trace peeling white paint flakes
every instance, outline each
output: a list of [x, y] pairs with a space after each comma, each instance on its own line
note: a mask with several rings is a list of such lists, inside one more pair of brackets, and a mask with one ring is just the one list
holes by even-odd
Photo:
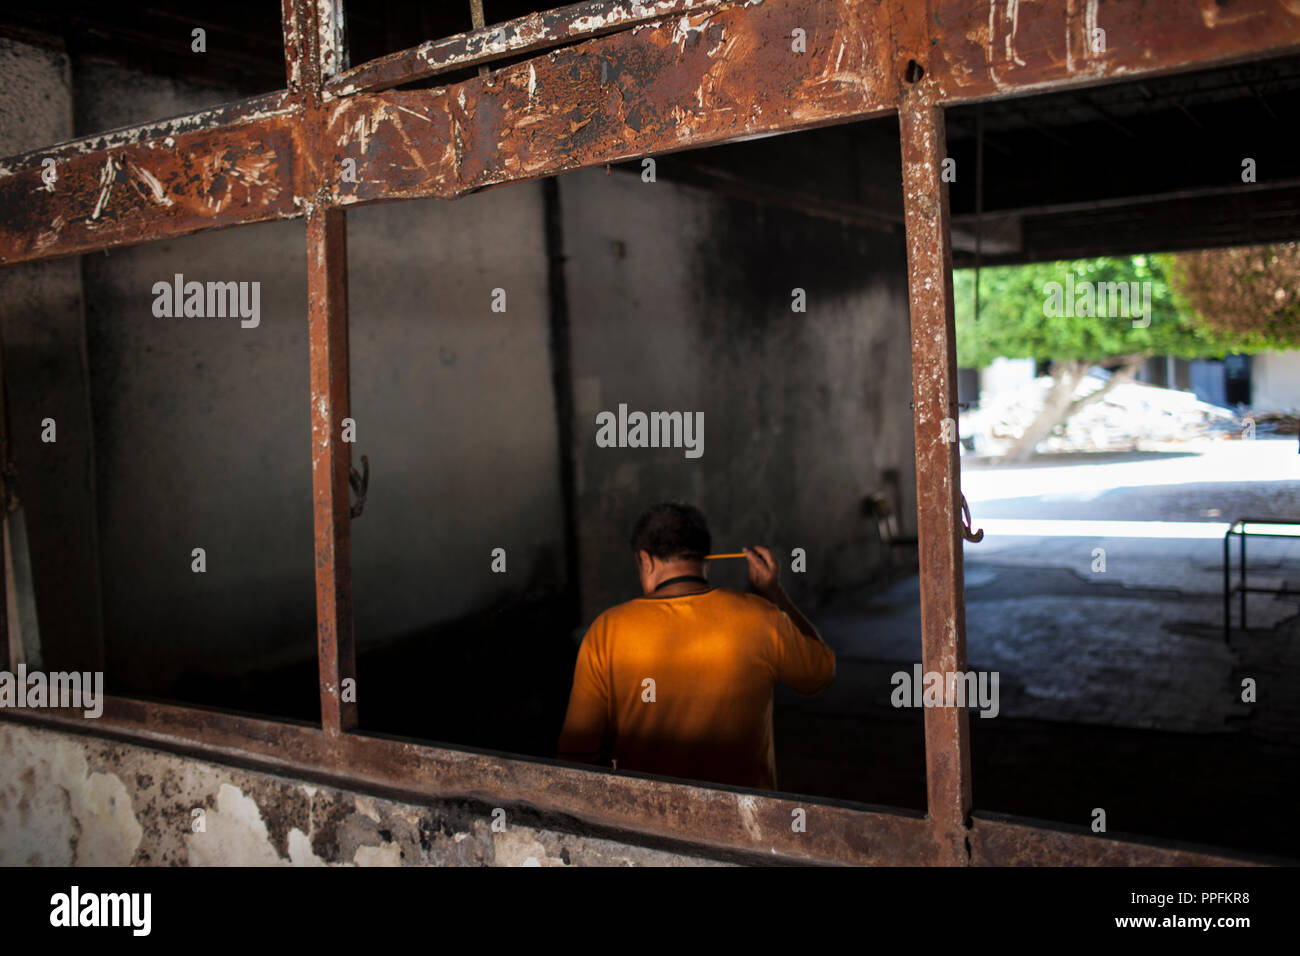
[[563, 860], [550, 856], [543, 844], [530, 832], [513, 830], [492, 834], [496, 866], [564, 866]]
[[[328, 423], [329, 419], [328, 408], [328, 403], [325, 397], [322, 396], [317, 399], [317, 422]], [[330, 437], [328, 428], [322, 428], [320, 441], [322, 448], [328, 448]]]
[[271, 845], [268, 831], [257, 803], [232, 784], [222, 782], [218, 791], [215, 808], [206, 812], [204, 831], [188, 833], [186, 839], [190, 864], [202, 866], [225, 866], [234, 865], [275, 866], [288, 864]]
[[670, 43], [678, 46], [680, 50], [684, 50], [685, 41], [692, 29], [689, 18], [683, 15], [675, 24], [673, 33], [670, 39]]
[[295, 866], [329, 866], [327, 862], [315, 854], [312, 849], [309, 837], [299, 829], [295, 827], [289, 833], [288, 840], [289, 862]]
[[398, 866], [402, 865], [401, 848], [395, 843], [387, 843], [380, 846], [362, 846], [357, 848], [352, 861], [355, 865], [361, 867]]
[[[583, 839], [517, 825], [505, 833], [491, 833], [485, 820], [459, 825], [425, 845], [423, 835], [431, 818], [429, 808], [231, 768], [134, 746], [0, 722], [0, 865], [130, 865], [386, 866], [428, 864], [560, 867], [571, 865], [710, 865], [704, 861], [598, 839]], [[192, 809], [204, 809], [202, 830], [193, 830]], [[318, 856], [312, 841], [324, 848]]]
[[607, 22], [607, 17], [603, 15], [590, 15], [586, 16], [580, 16], [574, 19], [570, 23], [570, 30], [574, 32], [581, 32], [592, 31], [602, 28]]
[[82, 746], [74, 739], [39, 738], [18, 728], [0, 726], [0, 834], [0, 866], [54, 865], [129, 866], [142, 840], [143, 830], [136, 819], [130, 796], [123, 782], [115, 775], [91, 772]]
[[374, 800], [371, 798], [363, 796], [358, 796], [354, 802], [355, 807], [358, 812], [368, 817], [375, 822], [381, 822], [381, 817]]
[[756, 813], [756, 799], [751, 795], [741, 795], [738, 801], [738, 808], [740, 812], [742, 824], [750, 837], [756, 841], [761, 840], [762, 836], [761, 829], [758, 824]]

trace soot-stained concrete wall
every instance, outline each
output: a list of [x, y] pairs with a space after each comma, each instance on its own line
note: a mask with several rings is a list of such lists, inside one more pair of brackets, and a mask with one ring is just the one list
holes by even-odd
[[[315, 634], [307, 348], [305, 231], [302, 222], [283, 222], [199, 234], [83, 256], [82, 264], [96, 457], [95, 461], [108, 685], [122, 691], [169, 694], [175, 680], [194, 672], [229, 675], [314, 655]], [[76, 132], [84, 134], [205, 108], [218, 101], [219, 89], [139, 73], [100, 59], [73, 61]], [[160, 317], [154, 313], [156, 282], [173, 282], [178, 273], [189, 281], [258, 283], [257, 327], [243, 327], [239, 317]], [[194, 549], [203, 549], [204, 572], [195, 572]]]
[[[104, 318], [91, 326], [99, 436], [108, 454], [100, 464], [110, 631], [127, 637], [132, 657], [156, 679], [166, 663], [228, 673], [314, 655], [304, 231], [301, 222], [250, 227], [87, 258], [87, 295]], [[357, 636], [362, 649], [499, 602], [561, 561], [558, 455], [547, 346], [546, 266], [540, 188], [533, 186], [479, 195], [455, 205], [426, 200], [350, 211], [349, 236], [354, 463], [367, 454], [372, 474], [365, 511], [352, 527]], [[263, 320], [257, 329], [242, 329], [236, 321], [152, 318], [148, 288], [178, 271], [202, 279], [261, 281]], [[136, 85], [161, 85], [147, 100], [152, 111], [182, 112], [189, 94], [206, 105], [210, 92], [138, 77]], [[210, 542], [206, 575], [190, 571], [190, 543]], [[507, 575], [492, 574], [489, 557], [494, 546], [508, 549]], [[507, 288], [506, 313], [491, 312], [492, 289]], [[114, 123], [136, 120], [105, 108]], [[121, 82], [112, 69], [100, 87]], [[124, 90], [106, 104], [133, 97]]]
[[[59, 443], [41, 448], [33, 425], [31, 444], [53, 462], [22, 455], [34, 474], [49, 473], [49, 488], [81, 488], [81, 524], [63, 521], [56, 505], [34, 500], [32, 525], [60, 521], [66, 548], [39, 541], [40, 613], [49, 617], [51, 640], [69, 630], [98, 645], [83, 605], [98, 607], [96, 572], [76, 566], [75, 556], [101, 556], [109, 688], [164, 693], [193, 688], [192, 675], [229, 676], [315, 658], [315, 639], [304, 227], [300, 220], [203, 233], [2, 273], [15, 295], [4, 311], [18, 383], [50, 370], [58, 403]], [[365, 512], [353, 525], [357, 639], [362, 649], [538, 591], [563, 588], [562, 507], [548, 337], [547, 261], [540, 185], [530, 185], [447, 203], [420, 201], [350, 211], [349, 233], [354, 461], [367, 454], [372, 472]], [[14, 54], [58, 99], [45, 122], [5, 153], [86, 133], [197, 110], [237, 97], [220, 88], [142, 74], [96, 58], [71, 62], [58, 55], [25, 46]], [[157, 317], [153, 286], [180, 273], [187, 280], [259, 283], [258, 327], [243, 328], [238, 318]], [[31, 83], [9, 80], [3, 116], [21, 119], [34, 101]], [[508, 550], [507, 574], [492, 574], [489, 555], [496, 546]], [[492, 289], [506, 288], [506, 313], [492, 312]], [[206, 571], [193, 572], [193, 549], [204, 548]], [[57, 332], [57, 357], [36, 353]], [[59, 614], [74, 610], [81, 616], [61, 628]], [[98, 543], [90, 507], [98, 501]]]
[[[481, 193], [454, 203], [417, 201], [349, 211], [351, 299], [350, 329], [352, 408], [359, 432], [353, 461], [367, 453], [373, 470], [364, 515], [353, 524], [357, 635], [362, 639], [417, 632], [433, 623], [503, 605], [514, 596], [564, 587], [563, 521], [556, 414], [551, 378], [547, 265], [540, 184]], [[497, 547], [505, 550], [505, 573], [493, 572], [491, 554]], [[504, 290], [504, 312], [493, 312], [494, 289]]]
[[406, 803], [265, 773], [233, 769], [197, 759], [4, 721], [0, 723], [0, 866], [51, 865], [373, 866], [448, 865], [465, 866], [720, 865], [709, 858], [553, 830], [505, 809], [504, 829], [493, 829], [493, 808], [449, 801]]
[[[158, 689], [186, 670], [201, 669], [220, 674], [313, 654], [315, 639], [304, 231], [301, 223], [276, 223], [158, 242], [86, 257], [83, 266], [95, 436], [108, 669], [111, 680], [132, 689]], [[189, 280], [260, 283], [258, 327], [242, 328], [240, 318], [155, 317], [153, 284], [172, 281], [177, 273]], [[193, 549], [203, 549], [204, 571], [196, 573]]]
[[[900, 237], [711, 194], [664, 180], [671, 156], [659, 159], [660, 181], [647, 184], [639, 176], [588, 171], [561, 178], [575, 407], [575, 446], [583, 616], [588, 621], [606, 607], [638, 593], [627, 537], [635, 517], [648, 503], [669, 498], [689, 499], [707, 512], [716, 550], [731, 551], [748, 544], [769, 544], [786, 560], [783, 578], [796, 600], [814, 601], [836, 587], [864, 584], [883, 561], [877, 531], [861, 509], [864, 497], [883, 488], [885, 469], [898, 469], [904, 519], [915, 507], [905, 248]], [[600, 448], [596, 443], [598, 411], [616, 412], [621, 402], [630, 410], [704, 412], [704, 454], [689, 460], [680, 448]], [[717, 584], [744, 587], [743, 564], [718, 562], [710, 575]], [[807, 572], [790, 573], [789, 554], [795, 546], [807, 549]], [[807, 312], [792, 312], [792, 289], [806, 291]]]
[[[102, 536], [112, 671], [135, 687], [192, 669], [231, 674], [313, 656], [315, 636], [304, 234], [301, 222], [246, 227], [87, 257], [85, 268], [99, 461]], [[480, 195], [460, 204], [418, 202], [354, 211], [349, 218], [354, 464], [365, 453], [372, 471], [365, 510], [352, 526], [356, 629], [362, 648], [506, 601], [549, 573], [554, 587], [563, 586], [558, 454], [547, 345], [547, 308], [538, 189]], [[198, 280], [259, 281], [262, 314], [257, 328], [242, 328], [239, 320], [153, 317], [151, 286], [178, 273]], [[491, 313], [491, 289], [507, 286], [507, 313]], [[490, 555], [495, 546], [507, 551], [507, 574], [492, 573]], [[191, 551], [205, 548], [207, 572], [193, 573]]]
[[[87, 378], [80, 258], [72, 258], [0, 268], [0, 335], [3, 339], [10, 455], [17, 472], [17, 493], [23, 507], [8, 520], [15, 547], [23, 546], [19, 527], [25, 527], [30, 553], [37, 621], [22, 635], [31, 661], [55, 669], [102, 669], [99, 579], [94, 538], [93, 452]], [[63, 51], [0, 37], [0, 154], [9, 155], [40, 148], [69, 138], [74, 132], [69, 58]], [[53, 420], [53, 442], [43, 440], [47, 420]], [[31, 643], [36, 630], [41, 631], [43, 654]]]

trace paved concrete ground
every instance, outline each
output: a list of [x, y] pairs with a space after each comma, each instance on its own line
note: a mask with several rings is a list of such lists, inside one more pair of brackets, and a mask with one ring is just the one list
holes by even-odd
[[[1112, 806], [1128, 824], [1122, 830], [1293, 855], [1300, 849], [1300, 829], [1287, 814], [1271, 821], [1271, 810], [1300, 763], [1300, 597], [1250, 596], [1248, 632], [1241, 633], [1234, 601], [1232, 643], [1223, 641], [1223, 529], [1236, 517], [1300, 519], [1300, 456], [1294, 441], [1210, 442], [1190, 454], [1077, 456], [1013, 468], [963, 462], [963, 485], [976, 527], [986, 528], [985, 540], [965, 545], [968, 667], [1000, 673], [998, 719], [972, 718], [978, 807], [1086, 825], [1091, 806]], [[920, 660], [918, 579], [912, 574], [883, 591], [846, 594], [813, 615], [841, 661], [836, 685], [812, 699], [782, 693], [777, 714], [782, 788], [918, 807], [925, 803], [920, 714], [890, 707], [891, 676]], [[1300, 540], [1251, 539], [1248, 553], [1251, 585], [1300, 587]], [[1241, 681], [1248, 676], [1257, 681], [1258, 703], [1241, 702]]]
[[[1235, 666], [1266, 655], [1264, 635], [1300, 613], [1300, 596], [1251, 595], [1247, 611], [1252, 635], [1238, 635], [1231, 646], [1223, 641], [1223, 530], [1235, 516], [1300, 519], [1300, 457], [1293, 442], [1214, 442], [1203, 454], [1168, 457], [1108, 456], [1104, 463], [1021, 467], [964, 467], [963, 484], [976, 527], [987, 531], [983, 541], [965, 546], [968, 657], [970, 669], [1000, 672], [1001, 712], [1006, 716], [1190, 732], [1213, 732], [1250, 713], [1240, 696]], [[847, 595], [819, 611], [817, 621], [841, 658], [884, 663], [880, 686], [862, 688], [872, 704], [887, 705], [895, 666], [919, 661], [919, 591], [914, 574], [884, 591]], [[1300, 536], [1288, 540], [1252, 538], [1247, 546], [1250, 585], [1300, 589]], [[1008, 519], [1031, 519], [1038, 535], [1000, 533]], [[812, 706], [838, 707], [829, 695]], [[1234, 629], [1240, 623], [1233, 601]]]

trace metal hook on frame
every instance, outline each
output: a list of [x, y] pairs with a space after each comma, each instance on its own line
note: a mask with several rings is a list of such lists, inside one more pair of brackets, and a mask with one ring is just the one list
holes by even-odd
[[965, 541], [978, 542], [982, 540], [984, 536], [984, 532], [982, 529], [972, 532], [972, 525], [970, 511], [964, 494], [961, 495], [961, 502], [962, 520], [963, 524], [962, 535]]

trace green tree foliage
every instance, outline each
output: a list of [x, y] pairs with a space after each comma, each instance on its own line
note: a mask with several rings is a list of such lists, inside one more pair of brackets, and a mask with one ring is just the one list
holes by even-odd
[[[1171, 256], [1136, 256], [1125, 258], [1104, 257], [1012, 267], [981, 268], [980, 274], [979, 316], [975, 317], [974, 270], [958, 270], [953, 274], [959, 364], [968, 367], [986, 366], [996, 357], [1103, 363], [1137, 356], [1170, 355], [1186, 358], [1215, 358], [1253, 345], [1258, 349], [1258, 336], [1244, 336], [1228, 328], [1211, 328], [1170, 285]], [[1072, 275], [1077, 297], [1087, 282], [1098, 288], [1104, 283], [1150, 283], [1150, 323], [1144, 327], [1135, 327], [1131, 311], [1128, 316], [1050, 314], [1050, 282], [1066, 287], [1067, 275]]]
[[[1300, 344], [1300, 252], [1296, 247], [1269, 250], [1214, 250], [1202, 253], [1102, 258], [984, 269], [980, 271], [978, 316], [976, 312], [974, 270], [955, 271], [954, 286], [958, 360], [962, 366], [985, 366], [997, 357], [1028, 358], [1048, 362], [1052, 381], [1039, 414], [1007, 452], [1008, 461], [1027, 461], [1038, 445], [1084, 407], [1103, 398], [1114, 387], [1132, 379], [1146, 356], [1172, 355], [1184, 358], [1215, 358], [1233, 352], [1260, 351]], [[1114, 373], [1102, 389], [1075, 398], [1077, 386], [1094, 364], [1107, 365]], [[1109, 284], [1126, 284], [1130, 294], [1127, 311], [1108, 299], [1104, 308], [1099, 290], [1112, 288]], [[1071, 296], [1076, 307], [1063, 308]], [[1133, 282], [1141, 294], [1134, 301]]]

